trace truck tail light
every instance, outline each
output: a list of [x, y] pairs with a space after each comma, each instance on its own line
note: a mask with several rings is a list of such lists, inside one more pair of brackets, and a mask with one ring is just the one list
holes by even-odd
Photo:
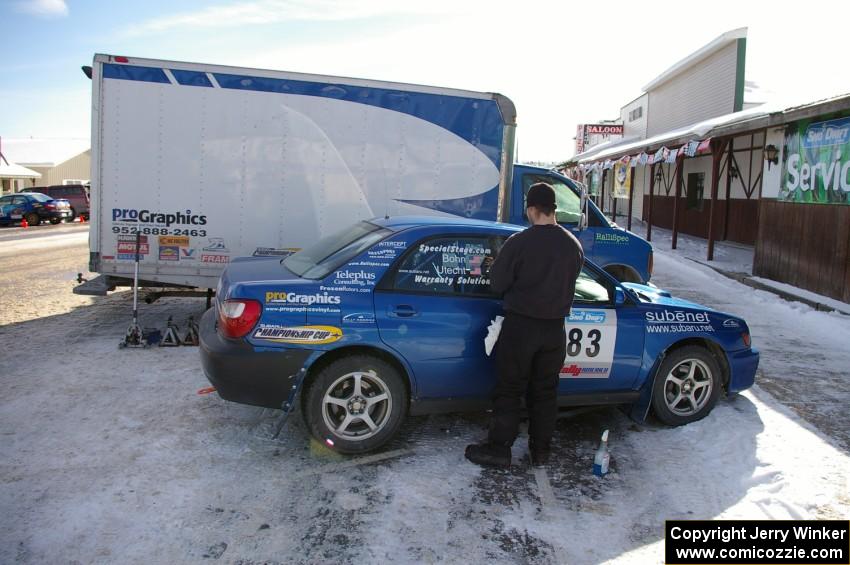
[[219, 329], [224, 336], [230, 338], [240, 338], [248, 334], [258, 321], [262, 310], [260, 303], [255, 300], [234, 299], [225, 301], [219, 305]]

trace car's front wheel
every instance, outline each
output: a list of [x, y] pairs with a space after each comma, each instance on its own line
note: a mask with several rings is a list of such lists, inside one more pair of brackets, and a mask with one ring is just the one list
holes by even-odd
[[399, 371], [381, 359], [364, 355], [355, 355], [336, 360], [320, 371], [310, 383], [305, 393], [304, 414], [305, 421], [313, 436], [333, 449], [342, 453], [353, 454], [373, 450], [385, 444], [395, 435], [407, 412], [409, 399], [403, 378]]
[[653, 388], [652, 403], [655, 414], [664, 423], [675, 426], [686, 424], [703, 418], [712, 410], [718, 399], [722, 389], [721, 372], [718, 362], [707, 348], [696, 346], [686, 346], [674, 351], [667, 356], [660, 367]]
[[38, 226], [40, 223], [40, 218], [38, 214], [34, 212], [25, 215], [25, 217], [29, 226]]

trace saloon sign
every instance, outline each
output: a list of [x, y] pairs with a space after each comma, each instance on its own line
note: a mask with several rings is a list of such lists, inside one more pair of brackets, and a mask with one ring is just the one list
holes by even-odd
[[579, 124], [577, 128], [576, 145], [576, 154], [580, 153], [605, 140], [612, 136], [623, 136], [623, 124]]
[[802, 121], [787, 126], [785, 133], [782, 182], [778, 199], [792, 202], [830, 204], [850, 204], [850, 117], [819, 122]]

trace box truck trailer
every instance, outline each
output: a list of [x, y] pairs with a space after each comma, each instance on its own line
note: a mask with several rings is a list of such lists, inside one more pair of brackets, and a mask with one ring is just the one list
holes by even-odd
[[621, 280], [645, 283], [651, 276], [652, 248], [645, 240], [610, 223], [575, 182], [549, 169], [512, 164], [517, 112], [509, 98], [498, 94], [390, 82], [97, 54], [85, 70], [92, 80], [92, 141], [90, 270], [101, 275], [75, 288], [78, 294], [104, 294], [115, 287], [131, 285], [139, 233], [139, 277], [141, 286], [214, 288], [224, 267], [233, 257], [251, 255], [286, 255], [359, 219], [403, 215], [449, 215], [526, 224], [524, 195], [533, 182], [550, 182], [558, 193], [558, 221], [578, 235], [587, 255]]

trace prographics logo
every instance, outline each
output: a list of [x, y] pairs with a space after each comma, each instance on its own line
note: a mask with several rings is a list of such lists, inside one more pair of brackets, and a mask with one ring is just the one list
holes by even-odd
[[312, 305], [316, 304], [329, 305], [337, 305], [341, 303], [340, 296], [330, 295], [326, 292], [322, 293], [308, 294], [299, 294], [294, 292], [280, 291], [267, 291], [265, 297], [266, 304], [289, 304]]
[[207, 225], [207, 215], [193, 214], [191, 210], [165, 213], [143, 209], [143, 210], [112, 208], [112, 218], [113, 222], [123, 222], [164, 225], [167, 227], [174, 224], [181, 225]]

